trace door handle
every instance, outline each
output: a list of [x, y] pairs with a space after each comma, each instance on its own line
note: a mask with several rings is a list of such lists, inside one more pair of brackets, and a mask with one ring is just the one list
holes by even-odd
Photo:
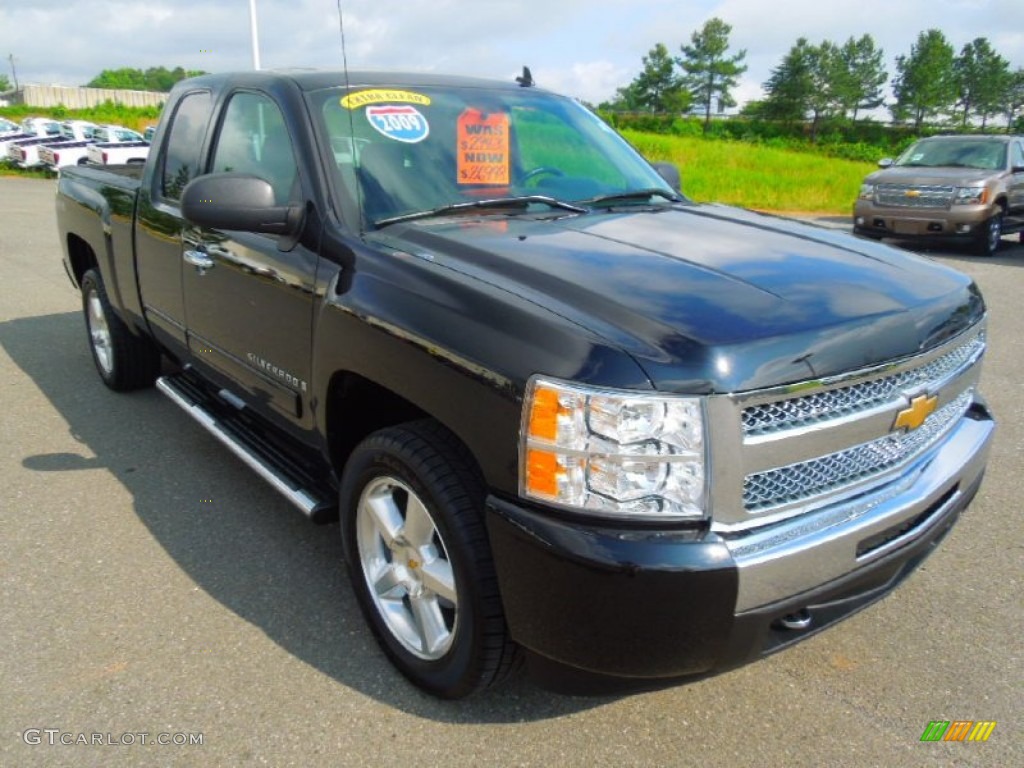
[[215, 266], [215, 262], [210, 256], [203, 252], [198, 250], [184, 250], [183, 257], [186, 262], [202, 270], [210, 269]]

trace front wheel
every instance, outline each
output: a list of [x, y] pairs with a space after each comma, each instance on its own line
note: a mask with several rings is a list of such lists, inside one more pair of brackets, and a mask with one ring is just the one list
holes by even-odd
[[151, 340], [134, 335], [113, 310], [108, 299], [103, 281], [98, 271], [90, 269], [82, 276], [81, 285], [83, 307], [91, 352], [97, 370], [104, 383], [110, 388], [117, 391], [126, 391], [151, 386], [159, 374], [161, 361], [159, 351]]
[[1002, 236], [1004, 213], [1001, 208], [997, 208], [995, 213], [982, 226], [978, 232], [978, 238], [976, 242], [975, 249], [978, 254], [982, 256], [994, 256], [998, 250]]
[[340, 493], [343, 542], [348, 569], [361, 609], [385, 653], [408, 680], [442, 698], [461, 698], [498, 682], [515, 669], [518, 653], [508, 634], [482, 515], [484, 491], [465, 448], [446, 430], [434, 422], [422, 421], [381, 430], [360, 443], [347, 462]]

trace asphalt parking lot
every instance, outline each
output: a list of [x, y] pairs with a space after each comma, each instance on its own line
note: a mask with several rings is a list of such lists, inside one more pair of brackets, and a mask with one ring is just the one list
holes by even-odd
[[[388, 665], [364, 626], [343, 572], [337, 526], [314, 527], [157, 391], [117, 396], [102, 387], [89, 357], [77, 295], [62, 272], [54, 222], [53, 182], [0, 177], [0, 394], [0, 766], [243, 765], [668, 766], [815, 766], [1024, 765], [1024, 608], [1022, 589], [1024, 468], [1024, 246], [1009, 237], [993, 260], [936, 251], [932, 256], [975, 277], [990, 304], [990, 345], [982, 387], [1001, 423], [986, 480], [977, 499], [937, 553], [894, 594], [835, 628], [781, 654], [721, 676], [661, 691], [626, 697], [576, 698], [550, 694], [522, 679], [485, 696], [458, 703], [439, 702], [416, 691]], [[921, 734], [932, 720], [994, 720], [998, 723], [987, 743], [921, 743]]]

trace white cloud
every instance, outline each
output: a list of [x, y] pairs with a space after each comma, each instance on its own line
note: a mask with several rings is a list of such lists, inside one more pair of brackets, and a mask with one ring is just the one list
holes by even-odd
[[[748, 70], [735, 94], [740, 101], [760, 97], [760, 86], [799, 36], [839, 41], [870, 32], [882, 48], [891, 74], [895, 55], [908, 52], [918, 33], [932, 26], [943, 30], [957, 49], [975, 37], [986, 36], [1015, 67], [1024, 65], [1024, 32], [1018, 0], [773, 0], [698, 0], [684, 4], [674, 0], [567, 0], [539, 5], [516, 0], [434, 0], [430, 3], [391, 3], [378, 0], [343, 0], [348, 59], [352, 69], [404, 69], [509, 78], [527, 63], [543, 86], [594, 102], [610, 97], [640, 70], [642, 57], [659, 41], [675, 53], [708, 18], [718, 15], [732, 25], [732, 50], [746, 49]], [[219, 71], [250, 68], [248, 3], [238, 0], [228, 4], [181, 0], [29, 0], [0, 6], [0, 54], [14, 53], [20, 81], [80, 84], [107, 68], [164, 66]], [[258, 0], [263, 66], [340, 68], [342, 60], [336, 0]]]

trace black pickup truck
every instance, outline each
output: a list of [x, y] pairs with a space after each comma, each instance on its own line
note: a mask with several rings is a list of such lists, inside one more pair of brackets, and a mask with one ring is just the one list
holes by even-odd
[[340, 518], [346, 561], [360, 606], [386, 654], [409, 679], [440, 697], [462, 697], [506, 677], [521, 662], [543, 684], [574, 690], [645, 687], [729, 668], [810, 636], [887, 593], [932, 551], [976, 494], [995, 424], [977, 389], [986, 342], [984, 302], [973, 282], [951, 269], [883, 245], [774, 217], [684, 199], [673, 167], [651, 165], [583, 105], [536, 88], [527, 75], [509, 83], [425, 75], [265, 72], [206, 76], [182, 82], [172, 91], [145, 167], [71, 168], [58, 181], [58, 224], [68, 275], [82, 293], [88, 338], [99, 375], [115, 391], [155, 385], [297, 506], [319, 522]]

